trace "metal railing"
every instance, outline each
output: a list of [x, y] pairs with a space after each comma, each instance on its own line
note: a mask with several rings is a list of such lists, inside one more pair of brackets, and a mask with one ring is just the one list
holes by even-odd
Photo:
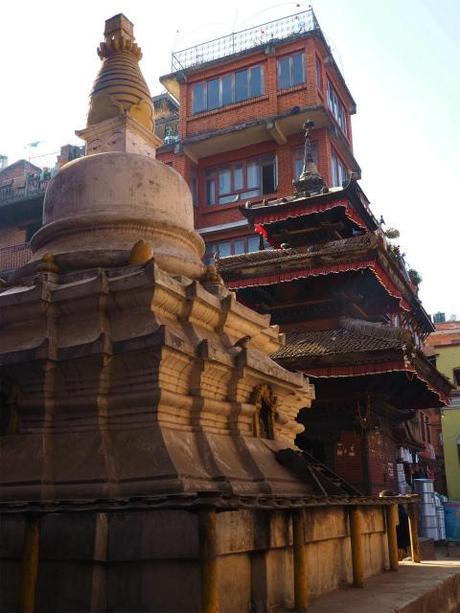
[[23, 244], [8, 246], [0, 248], [0, 273], [14, 270], [15, 269], [26, 264], [32, 256], [32, 252], [28, 243]]
[[0, 185], [0, 204], [12, 202], [32, 197], [43, 195], [50, 180], [49, 178], [43, 179], [32, 177], [26, 177], [23, 182], [18, 183], [18, 180], [13, 180], [9, 185]]
[[320, 29], [315, 15], [311, 7], [306, 11], [302, 12], [234, 33], [179, 51], [172, 53], [172, 61], [171, 70], [174, 72], [211, 61], [277, 40], [283, 39]]

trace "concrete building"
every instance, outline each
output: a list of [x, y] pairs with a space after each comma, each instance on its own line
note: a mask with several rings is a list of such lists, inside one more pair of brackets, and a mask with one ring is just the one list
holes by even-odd
[[454, 387], [450, 396], [450, 401], [446, 407], [442, 409], [442, 444], [444, 452], [445, 470], [447, 482], [447, 492], [450, 499], [460, 501], [460, 321], [442, 321], [435, 324], [436, 330], [427, 340], [427, 346], [435, 356], [437, 369], [449, 379]]

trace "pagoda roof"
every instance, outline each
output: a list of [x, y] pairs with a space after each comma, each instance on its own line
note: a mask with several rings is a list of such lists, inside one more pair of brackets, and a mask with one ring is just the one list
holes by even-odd
[[414, 388], [414, 409], [416, 404], [423, 404], [425, 408], [443, 406], [448, 400], [451, 384], [426, 358], [414, 345], [410, 334], [407, 330], [360, 320], [342, 318], [337, 328], [326, 330], [310, 330], [286, 334], [286, 344], [277, 350], [271, 357], [284, 367], [304, 371], [308, 376], [320, 378], [344, 378], [364, 376], [376, 376], [390, 374], [407, 374], [407, 386]]
[[406, 270], [389, 251], [385, 239], [378, 233], [367, 233], [363, 235], [297, 248], [278, 249], [266, 250], [218, 259], [217, 263], [219, 271], [229, 289], [240, 289], [249, 287], [266, 286], [322, 275], [337, 274], [353, 271], [368, 270], [384, 288], [388, 294], [399, 301], [400, 308], [408, 313], [412, 312], [416, 322], [424, 333], [433, 331], [433, 324], [421, 304]]
[[378, 230], [379, 225], [369, 207], [369, 201], [357, 182], [352, 179], [343, 188], [331, 188], [328, 192], [311, 195], [303, 193], [288, 197], [270, 200], [251, 201], [239, 207], [242, 213], [258, 233], [270, 238], [269, 225], [289, 219], [296, 218], [300, 219], [313, 214], [321, 213], [339, 207], [343, 207], [346, 216], [359, 227], [372, 231]]

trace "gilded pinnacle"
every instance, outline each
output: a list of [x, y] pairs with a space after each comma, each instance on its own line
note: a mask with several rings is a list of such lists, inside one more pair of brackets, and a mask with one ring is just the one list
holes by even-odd
[[138, 61], [142, 58], [142, 53], [140, 47], [134, 42], [133, 25], [123, 14], [119, 14], [106, 21], [104, 35], [105, 40], [101, 43], [97, 51], [101, 60], [110, 57], [115, 54], [125, 51], [131, 52], [135, 56]]

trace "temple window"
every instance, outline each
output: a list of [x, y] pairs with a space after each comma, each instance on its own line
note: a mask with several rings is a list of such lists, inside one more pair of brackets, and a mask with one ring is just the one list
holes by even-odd
[[222, 205], [234, 203], [241, 199], [247, 199], [273, 193], [276, 188], [276, 159], [274, 155], [259, 157], [227, 164], [221, 167], [205, 170], [205, 196], [207, 205]]
[[328, 80], [327, 95], [327, 99], [329, 108], [341, 129], [346, 136], [347, 134], [347, 128], [346, 113], [345, 108], [338, 95], [333, 85]]
[[192, 113], [195, 114], [216, 109], [220, 107], [232, 104], [260, 96], [264, 94], [264, 77], [262, 64], [245, 69], [208, 80], [194, 85], [192, 91]]
[[305, 70], [304, 53], [300, 52], [292, 55], [282, 57], [278, 61], [278, 89], [281, 90], [286, 89], [305, 82], [306, 81]]

